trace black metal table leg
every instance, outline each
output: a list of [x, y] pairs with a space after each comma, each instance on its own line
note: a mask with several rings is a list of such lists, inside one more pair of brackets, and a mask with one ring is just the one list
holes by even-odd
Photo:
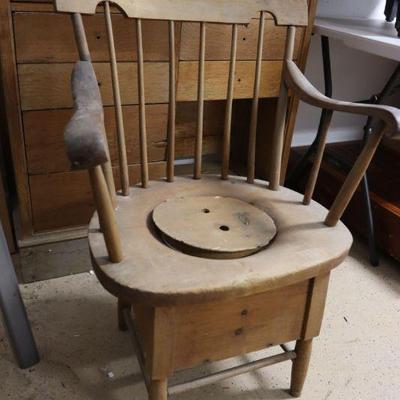
[[6, 330], [13, 350], [18, 363], [21, 368], [28, 368], [35, 364], [40, 360], [26, 312], [20, 293], [16, 276], [1, 223], [0, 224], [0, 309], [2, 312]]
[[[314, 140], [304, 155], [289, 175], [286, 184], [288, 187], [296, 189], [297, 183], [299, 179], [304, 172], [304, 170], [310, 158], [312, 157], [316, 150], [319, 142], [327, 115], [326, 110], [322, 110], [318, 129], [317, 134]], [[324, 84], [325, 86], [325, 95], [328, 97], [332, 97], [332, 83], [331, 62], [330, 57], [329, 38], [325, 36], [321, 36], [321, 43], [323, 59]]]
[[[369, 193], [368, 179], [366, 174], [363, 179], [362, 183], [362, 187], [364, 199], [366, 206], [368, 221], [369, 230], [368, 234], [368, 238], [371, 264], [374, 266], [379, 266], [379, 255], [376, 243], [373, 217], [371, 203]], [[393, 90], [400, 80], [400, 64], [399, 64], [387, 82], [385, 86], [380, 94], [372, 97], [369, 103], [377, 104], [381, 104], [384, 98], [389, 95], [392, 90]], [[369, 117], [367, 120], [366, 126], [364, 128], [364, 135], [363, 139], [364, 143], [367, 141], [368, 137], [373, 131], [372, 126], [373, 122], [373, 118]]]

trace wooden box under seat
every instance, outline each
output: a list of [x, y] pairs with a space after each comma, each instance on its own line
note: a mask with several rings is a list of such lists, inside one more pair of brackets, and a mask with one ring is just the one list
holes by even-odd
[[145, 368], [152, 379], [169, 377], [176, 371], [196, 366], [204, 362], [217, 361], [301, 339], [310, 339], [319, 335], [329, 280], [329, 273], [317, 278], [300, 282], [289, 286], [254, 295], [242, 297], [231, 300], [189, 305], [180, 305], [172, 307], [150, 307], [139, 305], [133, 305], [133, 315], [145, 356]]

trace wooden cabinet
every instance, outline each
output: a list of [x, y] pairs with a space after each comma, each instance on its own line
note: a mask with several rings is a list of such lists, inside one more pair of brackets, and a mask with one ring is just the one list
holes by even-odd
[[[63, 129], [72, 113], [72, 99], [70, 89], [70, 76], [74, 63], [78, 58], [69, 15], [55, 14], [51, 1], [14, 1], [4, 0], [0, 4], [2, 78], [6, 101], [6, 112], [9, 122], [9, 132], [19, 203], [19, 242], [22, 246], [81, 237], [85, 235], [85, 228], [93, 209], [86, 172], [71, 171], [64, 152]], [[168, 85], [168, 28], [166, 22], [146, 20], [143, 24], [145, 67], [145, 82], [148, 119], [148, 137], [150, 174], [154, 179], [165, 174]], [[204, 153], [214, 153], [218, 151], [223, 124], [228, 75], [231, 30], [227, 26], [210, 24], [207, 31], [208, 43], [206, 47], [205, 128]], [[179, 159], [193, 156], [197, 90], [197, 68], [199, 25], [194, 23], [181, 23], [176, 26], [178, 63], [177, 116], [177, 136], [176, 151]], [[134, 24], [114, 9], [113, 14], [121, 91], [127, 138], [129, 169], [134, 180], [139, 180], [138, 114], [136, 76], [136, 53]], [[117, 174], [116, 132], [107, 39], [101, 6], [96, 15], [83, 17], [105, 109], [105, 122], [110, 143], [111, 157]], [[273, 18], [269, 15], [266, 25], [261, 96], [272, 99], [277, 96], [280, 81], [286, 29], [275, 25]], [[252, 97], [257, 39], [257, 15], [252, 23], [239, 29], [238, 58], [236, 73], [235, 99], [247, 99]], [[311, 32], [310, 28], [297, 30], [296, 43], [296, 55], [299, 65], [304, 66]], [[292, 103], [287, 139], [289, 144], [297, 104]], [[245, 116], [233, 129], [243, 129], [249, 116]], [[316, 1], [310, 0], [311, 24], [315, 13]], [[268, 136], [269, 126], [262, 126], [263, 134]]]

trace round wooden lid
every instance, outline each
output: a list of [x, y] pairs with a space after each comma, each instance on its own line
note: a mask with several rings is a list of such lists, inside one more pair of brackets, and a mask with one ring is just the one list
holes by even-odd
[[197, 196], [174, 198], [163, 202], [153, 209], [153, 221], [167, 244], [185, 253], [207, 258], [238, 258], [252, 254], [266, 247], [276, 234], [277, 230], [273, 220], [266, 212], [244, 201], [230, 197], [210, 196]]

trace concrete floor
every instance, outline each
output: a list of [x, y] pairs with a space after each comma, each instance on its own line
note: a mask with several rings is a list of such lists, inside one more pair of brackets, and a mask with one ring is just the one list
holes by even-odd
[[[22, 291], [42, 358], [41, 363], [31, 369], [22, 371], [16, 367], [1, 325], [0, 330], [0, 399], [37, 400], [63, 399], [74, 400], [138, 400], [147, 399], [145, 391], [127, 334], [119, 332], [116, 328], [115, 299], [104, 291], [93, 274], [84, 273], [76, 275], [22, 286]], [[316, 340], [310, 369], [302, 399], [311, 400], [400, 400], [400, 266], [391, 260], [383, 258], [381, 267], [375, 269], [368, 265], [365, 246], [356, 244], [346, 262], [333, 273], [321, 337]], [[178, 400], [218, 399], [223, 400], [290, 399], [286, 390], [289, 385], [290, 363], [284, 363], [217, 384], [173, 397]], [[246, 358], [237, 359], [187, 372], [186, 376], [198, 374], [207, 369], [231, 365]], [[271, 349], [249, 357], [271, 354], [280, 350]]]

